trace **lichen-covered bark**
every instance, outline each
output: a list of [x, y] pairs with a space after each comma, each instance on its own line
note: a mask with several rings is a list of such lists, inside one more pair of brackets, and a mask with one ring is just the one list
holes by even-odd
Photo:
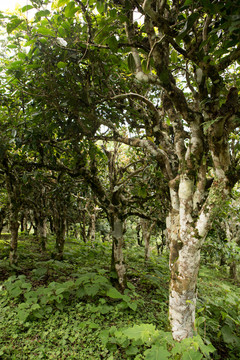
[[220, 205], [229, 192], [225, 178], [217, 179], [213, 182], [206, 199], [197, 213], [194, 204], [195, 193], [200, 190], [193, 183], [193, 181], [185, 174], [181, 174], [178, 189], [178, 193], [172, 189], [172, 209], [167, 222], [168, 235], [170, 239], [170, 262], [171, 278], [169, 302], [169, 317], [173, 336], [175, 340], [180, 341], [186, 337], [190, 337], [194, 335], [194, 330], [195, 312], [197, 297], [197, 281], [200, 262], [200, 253], [201, 247], [211, 225], [212, 217], [214, 216], [215, 208]]
[[[170, 262], [171, 278], [169, 302], [169, 317], [173, 336], [175, 340], [179, 341], [187, 337], [193, 336], [194, 332], [195, 310], [197, 298], [197, 281], [200, 262], [200, 250], [203, 242], [211, 225], [212, 216], [214, 215], [214, 208], [220, 205], [229, 192], [226, 175], [229, 163], [228, 151], [227, 146], [220, 147], [213, 142], [209, 141], [214, 165], [214, 180], [209, 190], [207, 188], [207, 169], [203, 141], [204, 136], [201, 124], [203, 120], [199, 114], [190, 123], [191, 136], [185, 152], [183, 150], [183, 145], [181, 142], [183, 129], [179, 125], [175, 114], [170, 106], [169, 114], [173, 121], [177, 137], [175, 145], [179, 161], [179, 176], [169, 182], [172, 209], [168, 219], [167, 227], [170, 240]], [[212, 131], [210, 140], [215, 138]]]
[[193, 187], [192, 181], [185, 176], [181, 176], [178, 193], [179, 205], [179, 209], [172, 210], [170, 228], [170, 253], [171, 251], [170, 260], [171, 278], [169, 302], [169, 315], [173, 336], [177, 340], [181, 340], [186, 337], [192, 336], [194, 327], [196, 298], [196, 288], [197, 278], [200, 260], [199, 239], [194, 236], [193, 220], [191, 215], [192, 211]]
[[200, 250], [198, 247], [198, 239], [194, 239], [192, 236], [185, 239], [185, 244], [179, 249], [173, 249], [178, 251], [178, 257], [175, 262], [170, 264], [171, 272], [171, 279], [169, 303], [169, 316], [174, 339], [179, 341], [187, 337], [193, 336], [195, 316], [195, 310], [197, 294], [196, 287], [197, 283], [197, 279], [200, 261]]

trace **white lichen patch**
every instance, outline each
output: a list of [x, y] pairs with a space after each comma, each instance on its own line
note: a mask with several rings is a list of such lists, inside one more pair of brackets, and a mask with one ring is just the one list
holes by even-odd
[[149, 79], [148, 75], [143, 72], [144, 71], [140, 71], [138, 72], [137, 72], [135, 76], [138, 81], [143, 82], [148, 82], [149, 80]]
[[170, 188], [171, 206], [172, 204], [173, 209], [178, 211], [179, 209], [179, 201], [178, 194], [174, 189]]
[[193, 182], [189, 179], [186, 177], [180, 181], [179, 190], [179, 198], [182, 199], [188, 200], [192, 198], [193, 192]]
[[201, 238], [204, 238], [206, 235], [208, 231], [208, 226], [210, 215], [210, 214], [211, 213], [202, 211], [199, 217], [196, 226], [197, 231], [198, 229], [198, 233]]

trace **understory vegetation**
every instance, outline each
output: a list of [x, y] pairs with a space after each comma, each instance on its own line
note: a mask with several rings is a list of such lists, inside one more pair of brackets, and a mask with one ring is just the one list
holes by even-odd
[[109, 260], [111, 252], [111, 243], [97, 240], [93, 243], [85, 243], [73, 237], [67, 237], [63, 261], [59, 261], [53, 258], [55, 243], [54, 237], [48, 236], [47, 251], [42, 253], [40, 243], [36, 237], [22, 234], [19, 241], [18, 264], [9, 266], [9, 242], [3, 234], [0, 243], [1, 253], [0, 268], [1, 280], [0, 303], [0, 359], [76, 359], [81, 360], [92, 359], [121, 360], [126, 359], [145, 360], [184, 359], [238, 359], [240, 350], [240, 316], [239, 312], [240, 300], [240, 288], [229, 277], [227, 269], [220, 267], [212, 261], [208, 263], [206, 257], [201, 268], [198, 283], [198, 298], [195, 336], [184, 340], [180, 343], [173, 341], [168, 322], [168, 298], [169, 284], [168, 249], [164, 250], [162, 255], [157, 255], [157, 251], [153, 247], [151, 257], [145, 262], [143, 248], [135, 244], [135, 240], [128, 238], [124, 251], [127, 265], [127, 287], [122, 293], [112, 285], [109, 267]]

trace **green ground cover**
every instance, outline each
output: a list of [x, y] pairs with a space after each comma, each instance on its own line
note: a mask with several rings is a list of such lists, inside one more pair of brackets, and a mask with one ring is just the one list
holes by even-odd
[[10, 266], [8, 260], [8, 239], [2, 239], [0, 243], [1, 252], [0, 269], [1, 278], [0, 303], [0, 359], [77, 359], [81, 360], [98, 359], [114, 360], [133, 359], [159, 360], [170, 359], [239, 359], [240, 347], [240, 315], [239, 311], [240, 301], [240, 290], [237, 285], [230, 282], [223, 268], [219, 269], [213, 266], [202, 265], [199, 280], [199, 299], [197, 308], [196, 335], [193, 339], [186, 339], [180, 344], [173, 342], [168, 326], [168, 292], [169, 276], [167, 251], [159, 257], [154, 252], [148, 263], [144, 263], [143, 249], [132, 244], [124, 249], [128, 270], [128, 288], [122, 294], [110, 283], [109, 264], [112, 249], [109, 243], [96, 242], [94, 247], [71, 238], [67, 238], [64, 261], [56, 261], [51, 255], [54, 251], [54, 239], [48, 238], [48, 251], [41, 254], [38, 242], [32, 237], [23, 237], [19, 242], [19, 257], [17, 266]]

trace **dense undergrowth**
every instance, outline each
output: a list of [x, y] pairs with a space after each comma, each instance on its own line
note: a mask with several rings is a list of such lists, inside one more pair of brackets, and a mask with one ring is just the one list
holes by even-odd
[[10, 266], [8, 260], [9, 246], [6, 239], [0, 241], [1, 258], [0, 263], [1, 284], [0, 299], [0, 359], [61, 359], [97, 360], [102, 359], [111, 360], [136, 359], [156, 360], [173, 359], [239, 359], [240, 347], [240, 289], [229, 281], [223, 267], [219, 269], [213, 266], [202, 266], [199, 279], [199, 300], [197, 308], [196, 335], [193, 339], [187, 339], [180, 344], [173, 342], [168, 326], [168, 285], [169, 281], [168, 254], [165, 253], [159, 257], [154, 253], [148, 263], [144, 264], [143, 249], [132, 244], [125, 248], [125, 255], [128, 266], [128, 288], [122, 293], [113, 287], [109, 279], [109, 265], [111, 253], [111, 247], [109, 243], [96, 242], [94, 247], [71, 238], [67, 238], [64, 261], [54, 260], [51, 255], [54, 251], [54, 239], [48, 238], [48, 251], [42, 254], [37, 240], [32, 237], [23, 236], [19, 244], [19, 257], [17, 266]]

